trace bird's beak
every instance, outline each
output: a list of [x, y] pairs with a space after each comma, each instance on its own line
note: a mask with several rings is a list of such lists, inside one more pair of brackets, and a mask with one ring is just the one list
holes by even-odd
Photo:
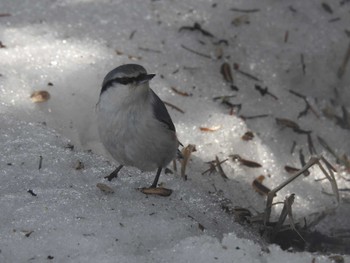
[[155, 75], [156, 74], [148, 74], [139, 82], [142, 84], [147, 82], [151, 80]]

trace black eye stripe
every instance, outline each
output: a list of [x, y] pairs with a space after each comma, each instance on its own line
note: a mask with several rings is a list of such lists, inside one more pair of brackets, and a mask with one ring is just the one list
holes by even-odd
[[142, 81], [148, 75], [146, 74], [141, 74], [136, 77], [129, 77], [115, 78], [108, 81], [103, 85], [101, 92], [102, 93], [108, 89], [114, 83], [118, 83], [124, 85], [130, 84], [133, 83]]

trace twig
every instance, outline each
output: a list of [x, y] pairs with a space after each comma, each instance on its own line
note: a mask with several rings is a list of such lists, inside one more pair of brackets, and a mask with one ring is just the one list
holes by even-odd
[[216, 156], [215, 155], [215, 160], [217, 165], [216, 165], [218, 169], [219, 173], [224, 179], [228, 179], [228, 178], [223, 170], [222, 166], [221, 168], [221, 163], [218, 157]]
[[306, 106], [304, 110], [299, 113], [298, 118], [299, 118], [307, 114], [308, 110], [311, 110], [316, 117], [319, 118], [319, 116], [315, 109], [312, 107], [308, 101], [306, 96], [299, 93], [295, 91], [291, 90], [289, 90], [290, 93], [298, 97], [303, 99], [306, 104]]
[[43, 158], [40, 154], [39, 159], [39, 164], [38, 169], [39, 171], [42, 167], [42, 162]]
[[[305, 157], [303, 153], [301, 148], [299, 151], [299, 159], [301, 163], [301, 165], [303, 168], [306, 164], [305, 159]], [[307, 176], [311, 173], [307, 170], [303, 173], [305, 177], [306, 176]]]
[[133, 30], [129, 36], [129, 40], [131, 40], [134, 36], [137, 31], [138, 30]]
[[291, 149], [291, 154], [293, 154], [296, 146], [296, 141], [293, 141], [293, 143]]
[[254, 179], [252, 185], [255, 191], [260, 194], [263, 195], [267, 195], [271, 190], [263, 184], [263, 180], [265, 179], [265, 176], [261, 175]]
[[245, 72], [241, 70], [240, 71], [239, 64], [235, 63], [233, 65], [234, 70], [243, 75], [253, 80], [260, 82], [261, 80], [253, 75], [249, 73]]
[[267, 114], [259, 114], [261, 115], [249, 116], [240, 115], [240, 117], [244, 120], [254, 119], [261, 118], [269, 117], [271, 115]]
[[184, 111], [178, 107], [168, 102], [164, 101], [163, 102], [164, 104], [180, 112], [184, 114], [186, 112]]
[[157, 50], [148, 48], [138, 47], [138, 49], [143, 51], [157, 53], [163, 53], [159, 50]]
[[304, 55], [302, 54], [301, 53], [300, 58], [302, 66], [302, 71], [304, 76], [306, 72], [306, 66], [304, 60]]
[[174, 87], [171, 87], [172, 90], [177, 94], [183, 96], [187, 96], [185, 97], [190, 96], [193, 95], [186, 92], [182, 91], [181, 91]]
[[209, 168], [203, 172], [201, 174], [203, 175], [207, 173], [208, 172], [210, 172], [210, 175], [214, 170], [215, 172], [215, 168], [219, 165], [220, 165], [228, 160], [229, 159], [224, 159], [226, 160], [221, 161], [218, 163], [217, 164], [216, 160], [208, 162], [210, 164], [210, 168]]
[[333, 14], [333, 11], [331, 7], [329, 7], [331, 6], [326, 3], [322, 3], [322, 6], [324, 10], [330, 14]]
[[259, 91], [262, 96], [266, 95], [266, 94], [270, 96], [276, 100], [278, 100], [278, 97], [273, 94], [270, 92], [269, 92], [267, 87], [263, 88], [259, 85], [255, 85], [255, 89]]
[[185, 26], [179, 27], [181, 28], [177, 31], [181, 32], [182, 30], [197, 31], [201, 32], [204, 36], [210, 37], [214, 37], [214, 35], [208, 31], [203, 29], [202, 28], [200, 24], [196, 22], [195, 22], [193, 26], [192, 27], [190, 26]]
[[181, 45], [182, 48], [195, 54], [203, 57], [211, 59], [211, 56], [198, 52], [183, 45]]
[[316, 150], [313, 143], [312, 138], [310, 133], [307, 134], [308, 147], [310, 155], [317, 154]]
[[228, 156], [230, 157], [235, 161], [237, 161], [242, 165], [252, 168], [258, 168], [262, 167], [262, 165], [254, 161], [248, 160], [241, 157], [241, 156], [237, 154], [233, 154]]
[[253, 13], [258, 12], [261, 10], [259, 9], [242, 9], [236, 8], [232, 8], [229, 10], [236, 12], [249, 13]]
[[285, 33], [284, 38], [284, 43], [287, 43], [289, 38], [289, 32], [288, 29]]
[[337, 74], [339, 79], [341, 79], [342, 78], [344, 74], [348, 63], [350, 58], [350, 44], [349, 44], [345, 55], [342, 63], [338, 70], [338, 74]]

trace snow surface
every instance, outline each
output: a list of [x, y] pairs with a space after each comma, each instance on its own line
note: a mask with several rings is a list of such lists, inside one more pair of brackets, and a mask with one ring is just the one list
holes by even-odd
[[[287, 118], [297, 122], [303, 130], [311, 130], [316, 150], [335, 165], [335, 159], [317, 142], [317, 136], [323, 137], [338, 155], [350, 154], [350, 132], [336, 124], [334, 119], [326, 118], [322, 111], [327, 108], [332, 114], [341, 115], [341, 106], [350, 110], [349, 66], [340, 80], [337, 74], [350, 41], [345, 31], [350, 29], [350, 1], [332, 1], [332, 15], [323, 8], [320, 1], [207, 1], [124, 1], [54, 0], [22, 1], [1, 0], [0, 7], [0, 18], [0, 41], [6, 47], [0, 48], [0, 131], [0, 223], [0, 262], [40, 262], [53, 260], [59, 262], [279, 262], [312, 262], [329, 262], [328, 257], [320, 254], [284, 252], [274, 245], [267, 246], [253, 231], [234, 222], [233, 217], [222, 210], [220, 204], [224, 201], [262, 213], [266, 200], [251, 188], [252, 181], [261, 174], [266, 176], [264, 184], [272, 189], [290, 176], [282, 169], [286, 165], [300, 167], [299, 150], [303, 150], [307, 160], [310, 156], [306, 136], [278, 127], [274, 118]], [[162, 99], [182, 109], [184, 113], [168, 108], [183, 145], [195, 144], [197, 150], [187, 168], [188, 181], [183, 181], [178, 174], [162, 175], [160, 181], [175, 192], [168, 198], [148, 197], [134, 189], [151, 184], [155, 173], [143, 173], [133, 168], [124, 168], [117, 179], [110, 182], [102, 179], [118, 165], [109, 160], [98, 140], [94, 111], [103, 78], [108, 71], [123, 63], [138, 63], [157, 76], [150, 85]], [[302, 176], [278, 194], [276, 200], [281, 201], [290, 193], [297, 194], [293, 209], [296, 219], [307, 218], [327, 212], [335, 211], [318, 225], [319, 230], [332, 233], [349, 231], [349, 194], [345, 191], [340, 192], [343, 200], [338, 206], [332, 193], [327, 180], [314, 181], [324, 177], [319, 168], [311, 168], [311, 176]], [[264, 167], [257, 169], [242, 166], [230, 159], [222, 165], [230, 180], [224, 180], [219, 174], [201, 175], [209, 166], [205, 163], [215, 159], [216, 154], [221, 160], [237, 153], [247, 159], [261, 163]], [[240, 69], [259, 78], [259, 83], [233, 70], [234, 83], [240, 90], [233, 92], [220, 74], [222, 62], [239, 63]], [[243, 105], [239, 113], [231, 115], [229, 109], [212, 97], [235, 94], [230, 102]], [[306, 96], [320, 117], [310, 112], [305, 117], [297, 118], [305, 106], [303, 100], [291, 94], [290, 89]], [[52, 96], [46, 103], [33, 103], [29, 97], [34, 90], [47, 90]], [[216, 37], [210, 38], [197, 31], [179, 30], [182, 26], [192, 26], [196, 22]], [[348, 173], [342, 172], [336, 176], [340, 189], [349, 189]], [[262, 95], [254, 88], [255, 83], [266, 88], [279, 99]], [[107, 195], [96, 187], [96, 183], [105, 183], [115, 191]], [[240, 138], [248, 129], [256, 135], [252, 141], [244, 141]], [[229, 8], [260, 9], [253, 13], [234, 12]], [[243, 120], [239, 115], [250, 116], [268, 114], [266, 118]], [[216, 132], [202, 132], [199, 127], [220, 127]], [[192, 94], [187, 97], [177, 95], [171, 87]], [[231, 21], [238, 18], [249, 22], [234, 26]], [[188, 51], [184, 46], [208, 56], [204, 57]], [[83, 169], [75, 169], [79, 161], [84, 164]], [[221, 39], [227, 40], [229, 45], [216, 43]], [[66, 138], [76, 147], [72, 150], [68, 146], [69, 142]], [[303, 72], [301, 54], [306, 65]], [[292, 155], [293, 140], [297, 145]]]

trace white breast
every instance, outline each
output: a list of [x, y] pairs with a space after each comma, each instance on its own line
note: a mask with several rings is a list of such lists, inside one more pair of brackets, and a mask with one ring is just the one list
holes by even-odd
[[148, 85], [135, 88], [130, 88], [124, 85], [117, 85], [116, 87], [112, 87], [102, 93], [97, 109], [99, 130], [101, 141], [115, 160], [121, 164], [128, 166], [134, 166], [142, 170], [147, 171], [154, 170], [159, 167], [165, 167], [169, 162], [175, 158], [178, 145], [176, 134], [154, 118], [152, 107], [150, 102]]

